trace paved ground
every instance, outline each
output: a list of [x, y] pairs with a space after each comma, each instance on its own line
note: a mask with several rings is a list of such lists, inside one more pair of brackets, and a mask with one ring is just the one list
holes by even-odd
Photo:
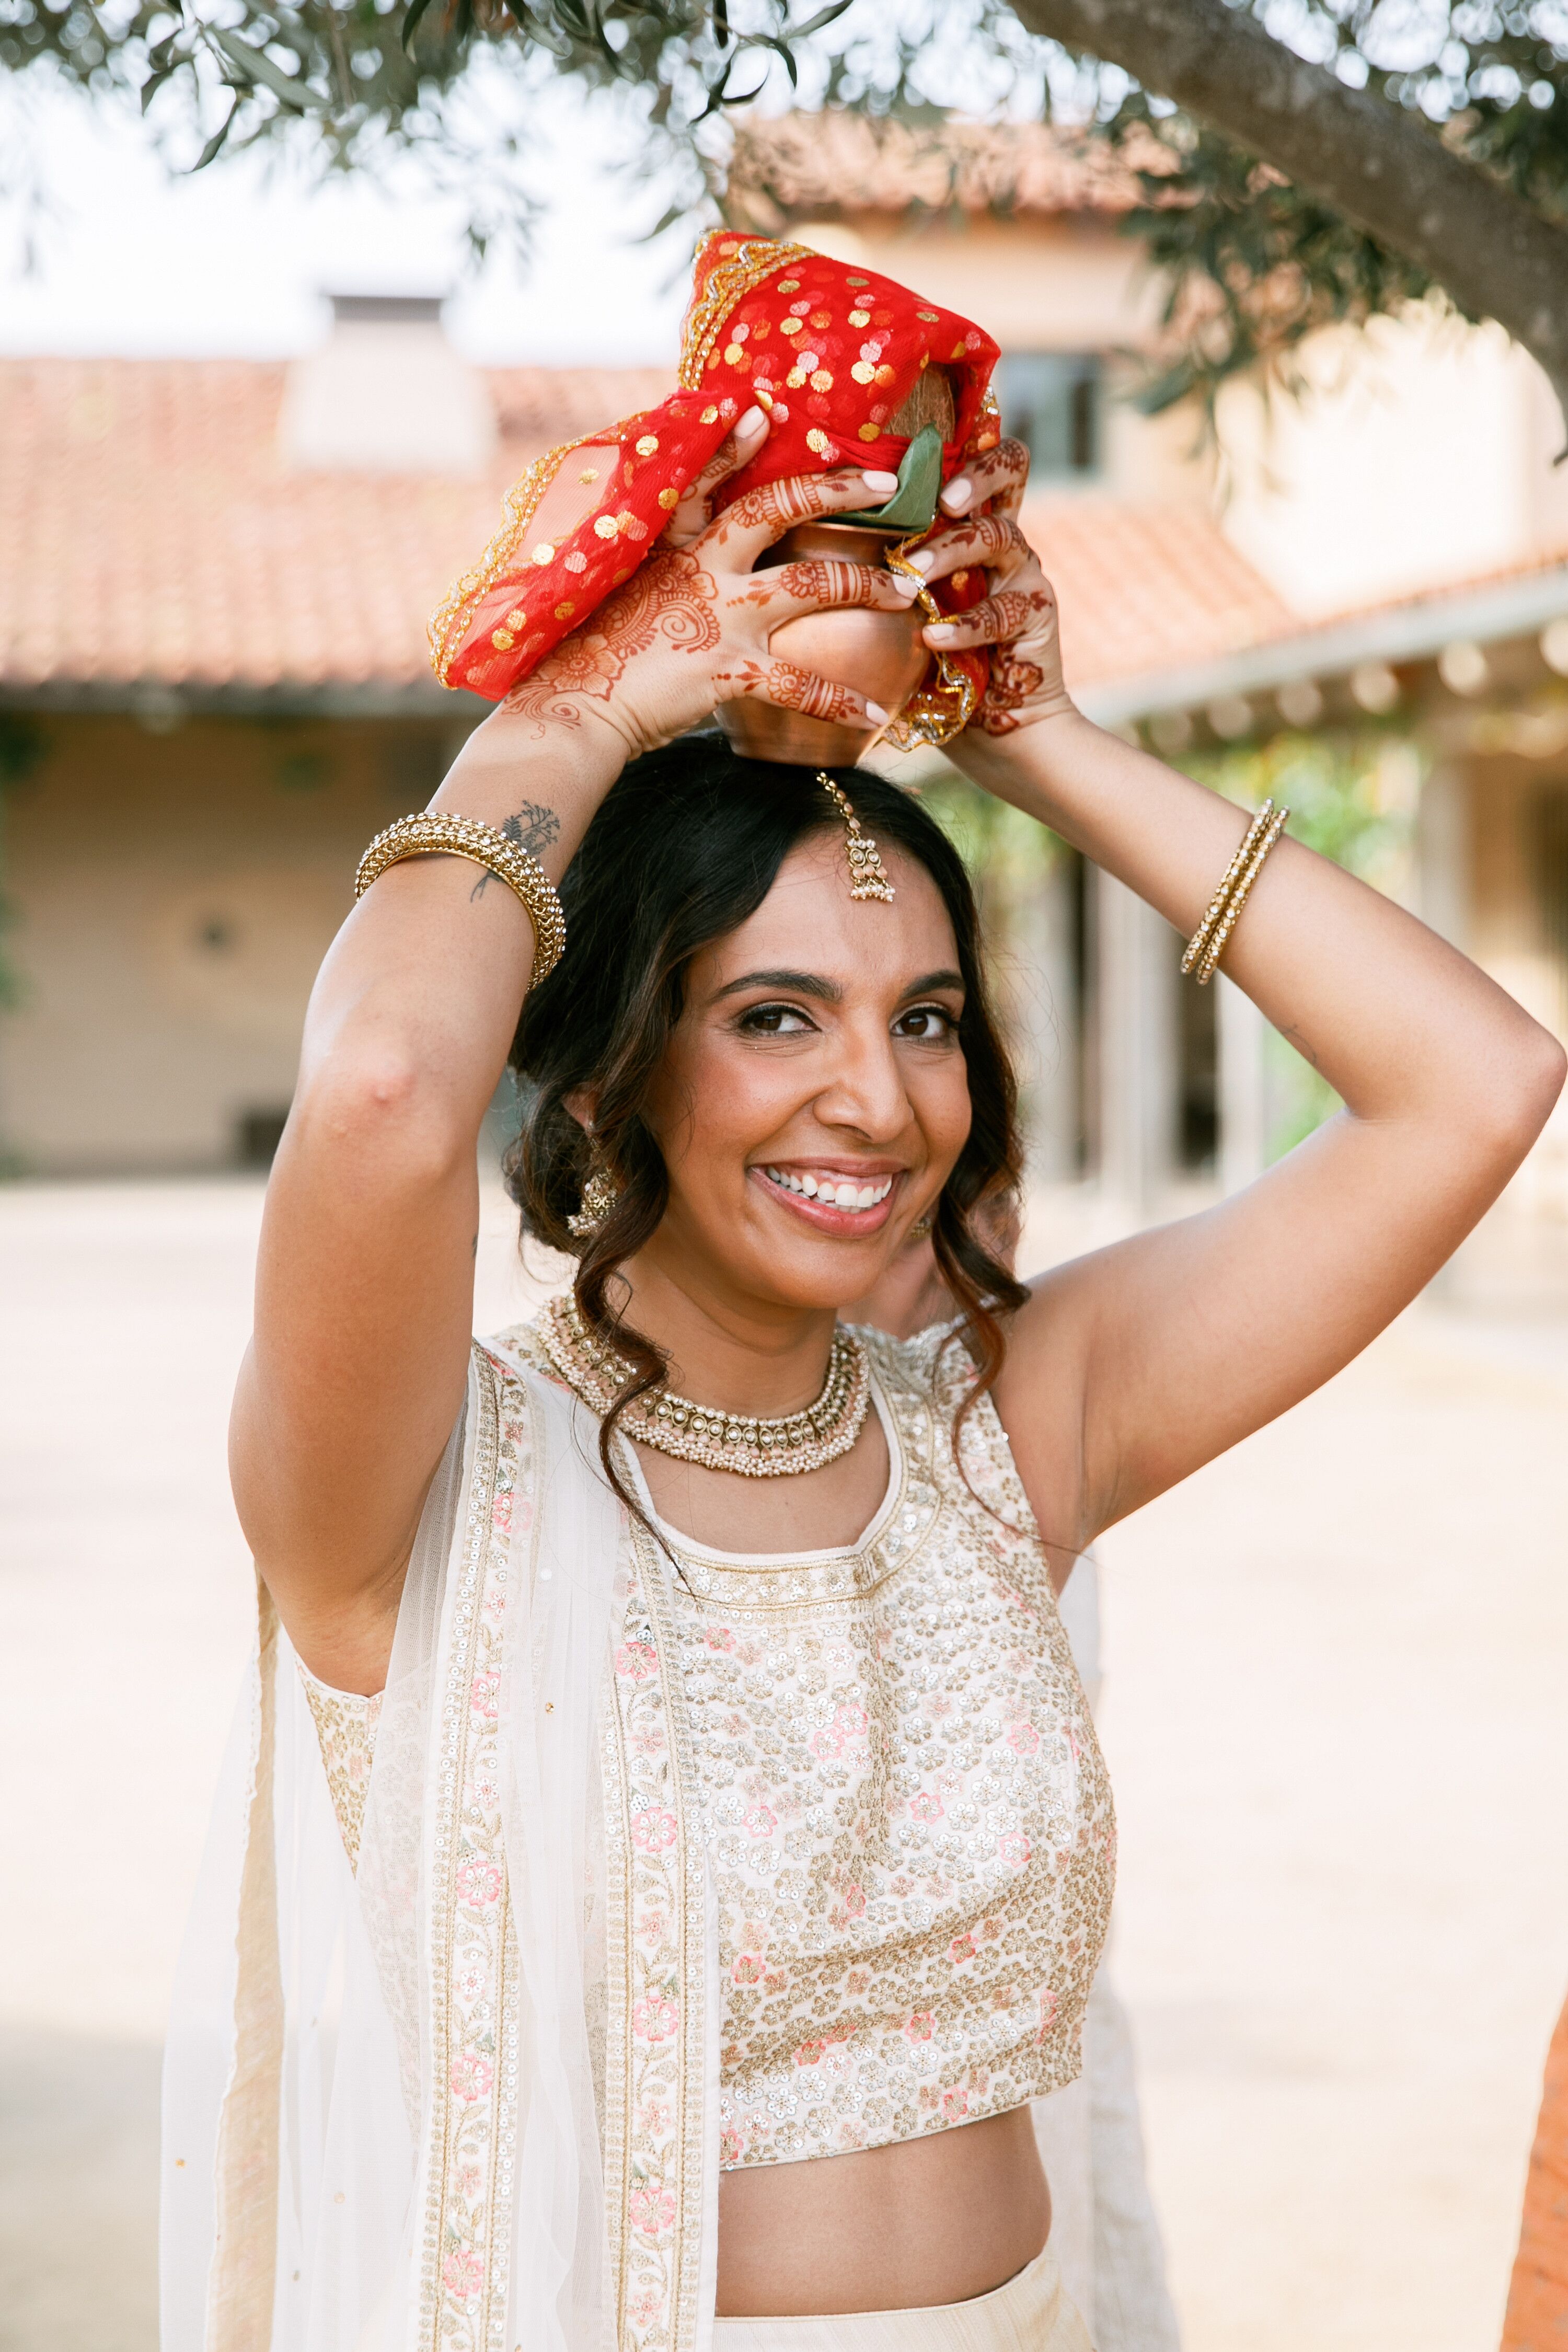
[[[1543, 2042], [1568, 1975], [1568, 1327], [1468, 1318], [1422, 1308], [1330, 1390], [1107, 1541], [1110, 1675], [1106, 1730], [1124, 1828], [1117, 1968], [1139, 2029], [1155, 2176], [1192, 2352], [1493, 2352]], [[245, 1324], [258, 1192], [241, 1184], [0, 1191], [0, 1780], [9, 1798], [0, 1820], [0, 2352], [152, 2352], [156, 2048], [177, 1935], [248, 1628], [246, 1564], [225, 1488], [221, 1434]], [[480, 1323], [506, 1321], [523, 1299], [499, 1201], [480, 1251]]]

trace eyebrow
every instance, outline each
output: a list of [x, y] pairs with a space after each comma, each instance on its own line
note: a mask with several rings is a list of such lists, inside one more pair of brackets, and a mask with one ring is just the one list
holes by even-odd
[[[844, 991], [838, 983], [820, 975], [785, 969], [756, 971], [736, 979], [715, 992], [714, 1003], [753, 988], [763, 987], [810, 997], [833, 1004], [843, 1002]], [[900, 1001], [937, 992], [963, 992], [964, 983], [961, 972], [947, 968], [925, 974], [902, 992]]]
[[837, 983], [819, 975], [785, 969], [755, 971], [739, 978], [717, 991], [713, 1001], [717, 1002], [754, 987], [764, 987], [813, 997], [820, 1001], [837, 1003], [843, 1000], [843, 990]]

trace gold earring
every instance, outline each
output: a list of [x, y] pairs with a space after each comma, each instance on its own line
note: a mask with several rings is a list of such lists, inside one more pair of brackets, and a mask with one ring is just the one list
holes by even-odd
[[931, 1211], [918, 1219], [910, 1226], [907, 1238], [910, 1240], [922, 1240], [930, 1235], [933, 1230], [935, 1220], [935, 1213]]
[[619, 1192], [613, 1175], [598, 1156], [598, 1146], [595, 1144], [595, 1162], [583, 1184], [578, 1211], [568, 1215], [565, 1221], [568, 1232], [577, 1240], [589, 1240], [600, 1230], [617, 1202]]
[[851, 803], [839, 786], [823, 772], [818, 772], [817, 782], [832, 799], [845, 823], [847, 835], [847, 849], [850, 883], [849, 896], [855, 900], [876, 899], [890, 902], [895, 895], [892, 886], [888, 881], [874, 838], [863, 834]]

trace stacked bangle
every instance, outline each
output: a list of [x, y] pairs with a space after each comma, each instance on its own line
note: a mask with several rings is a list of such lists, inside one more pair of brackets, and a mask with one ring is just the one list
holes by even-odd
[[364, 852], [356, 872], [354, 894], [357, 900], [388, 867], [411, 856], [443, 854], [460, 856], [484, 867], [510, 887], [529, 915], [534, 929], [535, 946], [530, 985], [536, 986], [558, 961], [565, 945], [565, 926], [559, 898], [536, 856], [487, 824], [458, 814], [427, 812], [402, 817], [375, 836]]
[[1180, 967], [1184, 974], [1194, 973], [1198, 986], [1206, 985], [1212, 979], [1221, 955], [1267, 856], [1280, 835], [1289, 814], [1289, 808], [1278, 808], [1270, 797], [1263, 803], [1184, 954]]

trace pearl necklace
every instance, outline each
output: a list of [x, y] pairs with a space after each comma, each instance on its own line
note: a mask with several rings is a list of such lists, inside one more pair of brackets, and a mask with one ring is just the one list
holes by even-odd
[[[752, 1477], [800, 1475], [819, 1468], [850, 1450], [866, 1421], [869, 1400], [869, 1365], [865, 1348], [854, 1336], [841, 1328], [834, 1333], [825, 1384], [816, 1401], [800, 1412], [775, 1419], [745, 1416], [703, 1406], [660, 1387], [628, 1406], [623, 1424], [629, 1435], [675, 1458]], [[602, 1417], [636, 1370], [632, 1363], [592, 1337], [572, 1297], [554, 1299], [541, 1320], [542, 1338], [552, 1362], [583, 1401]]]

